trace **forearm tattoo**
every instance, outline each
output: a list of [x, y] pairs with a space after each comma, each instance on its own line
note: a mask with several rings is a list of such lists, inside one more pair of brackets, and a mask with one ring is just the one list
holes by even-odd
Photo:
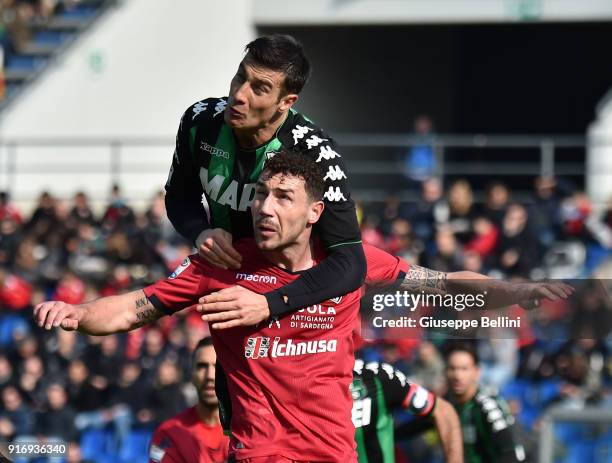
[[139, 327], [156, 320], [160, 318], [163, 314], [150, 303], [149, 299], [145, 295], [145, 297], [140, 298], [135, 301], [136, 311], [136, 326]]
[[447, 291], [447, 284], [446, 286], [447, 275], [445, 272], [441, 272], [415, 265], [411, 265], [409, 270], [400, 286], [402, 290], [414, 292], [418, 292], [422, 291], [438, 293]]

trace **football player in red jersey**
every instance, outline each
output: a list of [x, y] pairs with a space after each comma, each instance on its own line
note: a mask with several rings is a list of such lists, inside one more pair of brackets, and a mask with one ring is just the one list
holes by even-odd
[[205, 337], [199, 341], [192, 355], [191, 380], [196, 389], [198, 396], [198, 403], [160, 424], [153, 434], [149, 452], [149, 463], [224, 463], [228, 458], [229, 439], [224, 435], [219, 416], [218, 400], [215, 393], [215, 371], [216, 355], [211, 337]]
[[[219, 359], [226, 372], [232, 407], [230, 455], [238, 461], [249, 463], [272, 462], [356, 462], [354, 430], [351, 420], [352, 401], [349, 391], [354, 360], [352, 335], [358, 328], [359, 290], [285, 315], [262, 326], [236, 328], [211, 332]], [[326, 257], [319, 246], [310, 240], [312, 227], [323, 211], [323, 187], [317, 165], [303, 156], [283, 152], [269, 160], [257, 183], [252, 209], [255, 240], [248, 238], [234, 244], [244, 257], [241, 269], [223, 269], [213, 266], [196, 255], [184, 262], [169, 278], [144, 289], [75, 306], [57, 302], [41, 303], [34, 310], [39, 326], [49, 329], [54, 326], [100, 335], [133, 329], [197, 303], [199, 296], [236, 285], [261, 293], [285, 285]], [[417, 279], [422, 272], [421, 268], [409, 269], [405, 262], [373, 247], [364, 247], [368, 264], [367, 281], [394, 282], [407, 272]], [[504, 301], [512, 303], [554, 295], [566, 297], [566, 289], [560, 286], [527, 286], [520, 288], [498, 281], [494, 288]], [[424, 281], [439, 288], [445, 286], [440, 276], [423, 274]]]

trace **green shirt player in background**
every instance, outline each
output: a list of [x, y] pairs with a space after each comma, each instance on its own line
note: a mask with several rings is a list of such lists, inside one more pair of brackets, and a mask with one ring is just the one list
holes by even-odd
[[463, 461], [461, 430], [458, 417], [452, 406], [445, 400], [436, 396], [421, 386], [410, 382], [404, 373], [385, 363], [372, 362], [366, 363], [361, 359], [356, 359], [351, 387], [353, 399], [352, 419], [356, 430], [356, 439], [359, 463], [395, 463], [394, 432], [394, 423], [392, 412], [401, 409], [408, 410], [416, 416], [433, 420], [444, 450], [446, 463], [459, 463]]
[[175, 228], [196, 247], [203, 258], [215, 265], [227, 268], [240, 268], [241, 258], [232, 245], [232, 241], [254, 235], [249, 209], [255, 193], [255, 183], [266, 161], [282, 148], [309, 157], [321, 166], [325, 188], [324, 197], [325, 209], [314, 230], [329, 254], [320, 264], [305, 272], [294, 282], [280, 289], [260, 295], [239, 287], [232, 287], [206, 297], [204, 303], [205, 318], [216, 329], [255, 325], [269, 318], [282, 315], [353, 291], [361, 285], [366, 273], [366, 263], [354, 204], [351, 198], [344, 160], [330, 136], [293, 108], [310, 74], [310, 65], [299, 42], [287, 35], [271, 35], [257, 38], [246, 46], [246, 54], [231, 82], [228, 97], [203, 99], [188, 108], [181, 119], [172, 165], [166, 187], [166, 205], [168, 216]]
[[445, 350], [446, 364], [446, 373], [449, 389], [449, 399], [454, 406], [460, 418], [463, 437], [465, 463], [510, 463], [527, 461], [524, 446], [518, 441], [514, 424], [514, 418], [511, 414], [505, 401], [497, 395], [488, 393], [479, 386], [479, 380], [480, 372], [477, 353], [472, 344], [464, 343], [452, 344]]

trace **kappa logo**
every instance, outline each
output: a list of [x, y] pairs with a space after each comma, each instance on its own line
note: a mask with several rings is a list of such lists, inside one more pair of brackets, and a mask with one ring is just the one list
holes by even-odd
[[191, 263], [189, 257], [186, 257], [178, 267], [172, 272], [168, 278], [169, 279], [174, 279], [178, 277]]
[[337, 157], [341, 157], [341, 155], [336, 152], [329, 146], [322, 146], [320, 149], [319, 155], [317, 159], [316, 160], [317, 163], [321, 162], [322, 159], [327, 160], [333, 159]]
[[313, 135], [308, 139], [306, 140], [307, 148], [307, 149], [311, 149], [326, 141], [328, 141], [328, 139], [323, 139], [315, 135]]
[[335, 181], [347, 178], [345, 174], [338, 165], [334, 166], [329, 166], [329, 167], [328, 171], [323, 180], [326, 181], [326, 180], [330, 180]]
[[224, 112], [227, 105], [227, 101], [222, 99], [218, 101], [215, 107], [215, 112], [213, 116], [213, 117], [217, 117], [220, 114]]
[[276, 151], [271, 151], [266, 153], [266, 159], [269, 160], [271, 159], [278, 154], [280, 153]]
[[294, 145], [298, 143], [298, 140], [302, 139], [309, 131], [315, 130], [309, 127], [305, 126], [296, 125], [296, 128], [292, 130], [292, 133], [294, 141]]
[[201, 101], [197, 103], [196, 103], [193, 108], [193, 115], [192, 120], [196, 118], [199, 114], [207, 109], [208, 103], [209, 102]]
[[279, 316], [272, 316], [270, 319], [268, 326], [268, 328], [272, 328], [273, 325], [280, 329], [281, 327], [280, 321], [278, 317]]
[[204, 151], [208, 152], [214, 156], [219, 157], [226, 159], [230, 159], [230, 153], [226, 151], [222, 150], [203, 141], [201, 141], [200, 145], [200, 149]]
[[339, 187], [336, 187], [330, 186], [328, 190], [324, 193], [324, 199], [325, 199], [331, 202], [346, 201], [345, 197], [342, 193]]
[[329, 300], [336, 304], [339, 304], [341, 301], [343, 297], [344, 296], [340, 296], [338, 297], [332, 298]]

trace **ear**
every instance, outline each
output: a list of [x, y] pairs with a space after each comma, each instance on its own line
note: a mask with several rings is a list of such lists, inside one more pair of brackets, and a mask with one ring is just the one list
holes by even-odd
[[279, 110], [282, 112], [285, 112], [289, 110], [296, 102], [299, 98], [297, 94], [290, 93], [280, 98]]
[[324, 209], [324, 201], [316, 201], [310, 204], [308, 215], [308, 224], [312, 224], [316, 223], [319, 219]]

